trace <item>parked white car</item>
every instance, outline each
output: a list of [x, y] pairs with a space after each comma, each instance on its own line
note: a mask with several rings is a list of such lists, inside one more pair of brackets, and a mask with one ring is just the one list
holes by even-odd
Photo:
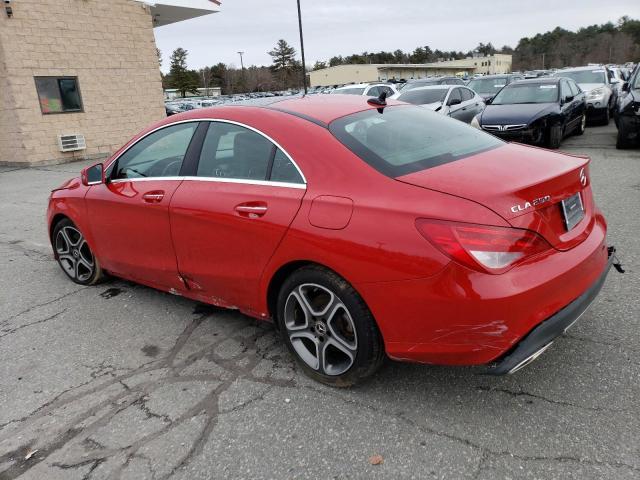
[[428, 108], [443, 115], [446, 115], [469, 124], [475, 116], [481, 113], [485, 107], [485, 103], [481, 96], [472, 90], [464, 86], [450, 85], [435, 85], [415, 88], [405, 92], [404, 90], [393, 96], [391, 98]]
[[356, 84], [348, 85], [343, 87], [337, 88], [330, 92], [332, 94], [340, 94], [363, 95], [373, 97], [379, 96], [383, 91], [387, 91], [387, 96], [389, 97], [397, 93], [398, 91], [394, 85], [382, 83], [369, 84], [363, 83], [361, 84]]

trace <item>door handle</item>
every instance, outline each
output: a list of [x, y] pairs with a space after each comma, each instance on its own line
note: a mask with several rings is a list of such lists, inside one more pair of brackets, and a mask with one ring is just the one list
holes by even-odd
[[164, 191], [156, 190], [158, 191], [151, 191], [146, 193], [142, 195], [143, 200], [147, 203], [158, 203], [162, 201], [164, 197]]
[[256, 218], [261, 217], [266, 214], [268, 208], [266, 203], [262, 202], [250, 202], [246, 203], [240, 204], [235, 207], [235, 211], [241, 216], [249, 218]]

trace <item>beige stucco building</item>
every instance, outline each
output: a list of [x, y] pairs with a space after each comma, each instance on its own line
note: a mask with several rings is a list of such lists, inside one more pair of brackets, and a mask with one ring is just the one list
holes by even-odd
[[13, 0], [0, 3], [0, 165], [32, 165], [58, 163], [83, 158], [99, 158], [108, 155], [146, 125], [165, 116], [161, 80], [153, 31], [154, 27], [217, 11], [220, 2], [208, 0]]
[[463, 59], [421, 64], [357, 64], [341, 65], [313, 71], [309, 73], [311, 87], [326, 86], [354, 83], [423, 78], [429, 76], [441, 75], [486, 74], [507, 73], [511, 71], [512, 56], [504, 54], [496, 54], [489, 56], [476, 56]]

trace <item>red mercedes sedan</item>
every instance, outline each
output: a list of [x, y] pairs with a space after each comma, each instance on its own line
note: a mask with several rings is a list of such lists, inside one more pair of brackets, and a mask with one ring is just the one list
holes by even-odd
[[330, 385], [348, 386], [374, 373], [386, 356], [397, 360], [450, 365], [485, 365], [487, 373], [513, 373], [539, 355], [583, 313], [601, 289], [611, 265], [617, 265], [613, 248], [606, 245], [606, 221], [592, 198], [588, 158], [504, 142], [467, 125], [413, 105], [332, 94], [283, 100], [261, 106], [226, 106], [191, 111], [165, 119], [143, 131], [102, 164], [93, 165], [51, 193], [47, 223], [55, 257], [70, 279], [85, 286], [100, 281], [106, 273], [213, 305], [240, 310], [249, 316], [275, 322], [291, 352], [310, 376]]

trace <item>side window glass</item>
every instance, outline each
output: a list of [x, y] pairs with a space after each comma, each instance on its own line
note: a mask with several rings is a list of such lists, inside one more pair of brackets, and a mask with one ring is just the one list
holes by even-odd
[[292, 183], [300, 184], [304, 184], [303, 179], [295, 165], [292, 162], [280, 149], [277, 149], [274, 159], [270, 180], [272, 181]]
[[474, 94], [469, 89], [465, 88], [460, 89], [463, 103], [465, 101], [473, 100], [472, 99], [474, 98]]
[[380, 95], [380, 87], [376, 86], [371, 88], [370, 88], [367, 93], [367, 96], [376, 96], [376, 97]]
[[111, 179], [122, 179], [175, 176], [179, 175], [183, 160], [192, 137], [199, 122], [190, 122], [166, 127], [147, 136], [135, 144], [120, 157], [110, 175]]
[[197, 170], [197, 176], [204, 177], [226, 178], [256, 180], [266, 180], [268, 166], [276, 148], [271, 142], [261, 135], [244, 127], [233, 124], [218, 122], [211, 122], [204, 141]]
[[462, 99], [460, 93], [460, 89], [458, 88], [456, 88], [451, 91], [448, 101], [448, 105], [452, 105], [452, 101], [457, 99], [458, 100], [462, 101]]
[[573, 96], [577, 96], [580, 92], [580, 90], [576, 83], [572, 81], [569, 81], [568, 83], [571, 91], [571, 93]]

